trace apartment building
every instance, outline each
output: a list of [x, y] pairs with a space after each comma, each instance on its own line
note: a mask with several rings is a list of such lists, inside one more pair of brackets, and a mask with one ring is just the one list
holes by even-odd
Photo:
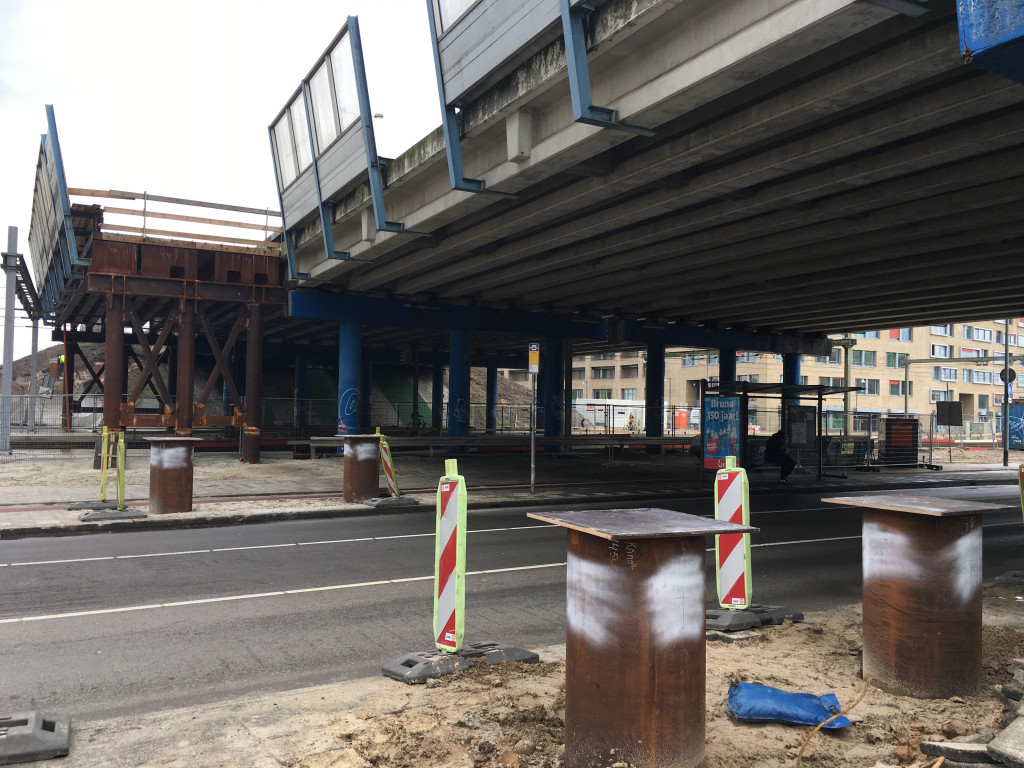
[[[909, 413], [923, 416], [934, 412], [936, 401], [959, 400], [965, 421], [999, 421], [1005, 387], [1000, 377], [1002, 362], [971, 361], [975, 358], [1002, 358], [1007, 334], [1011, 357], [1024, 351], [1024, 317], [1008, 321], [986, 321], [867, 331], [834, 338], [837, 343], [829, 357], [804, 357], [801, 362], [801, 383], [846, 386], [846, 349], [850, 355], [849, 379], [859, 390], [849, 395], [849, 409], [863, 413], [900, 414], [909, 404]], [[571, 380], [573, 399], [644, 400], [646, 376], [644, 351], [632, 351], [573, 356]], [[673, 349], [667, 352], [665, 380], [665, 405], [693, 407], [699, 405], [700, 380], [717, 383], [719, 375], [719, 353], [714, 350]], [[737, 353], [737, 380], [777, 383], [782, 381], [782, 355], [741, 351]], [[833, 396], [825, 401], [826, 410], [841, 411], [844, 406], [843, 396]], [[909, 380], [905, 379], [905, 361], [909, 361]]]

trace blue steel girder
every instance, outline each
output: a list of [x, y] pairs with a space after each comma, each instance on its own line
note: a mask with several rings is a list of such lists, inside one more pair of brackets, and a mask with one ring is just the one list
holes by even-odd
[[350, 45], [352, 54], [356, 87], [366, 156], [370, 190], [376, 229], [382, 231], [420, 235], [427, 234], [406, 230], [404, 223], [387, 221], [383, 192], [382, 162], [379, 157], [376, 146], [372, 112], [370, 103], [366, 72], [358, 20], [357, 16], [349, 16], [347, 22]]
[[89, 261], [81, 260], [78, 255], [71, 217], [71, 210], [60, 146], [56, 125], [53, 105], [46, 105], [49, 142], [52, 150], [57, 183], [60, 209], [60, 215], [55, 217], [55, 221], [63, 221], [62, 230], [58, 233], [62, 235], [67, 248], [67, 266], [70, 273], [71, 264], [78, 266], [89, 266]]
[[611, 325], [607, 320], [590, 322], [560, 315], [457, 305], [423, 306], [411, 305], [398, 300], [313, 291], [295, 290], [288, 293], [287, 316], [331, 322], [353, 321], [371, 325], [416, 328], [462, 329], [478, 331], [507, 332], [546, 337], [556, 336], [571, 339], [663, 344], [667, 345], [734, 349], [777, 353], [827, 354], [829, 346], [827, 337], [796, 334], [778, 334], [678, 325], [658, 329], [623, 321]]
[[272, 159], [274, 166], [274, 176], [282, 219], [282, 236], [284, 240], [290, 279], [297, 280], [308, 280], [311, 276], [307, 273], [298, 271], [294, 245], [294, 239], [285, 219], [285, 210], [282, 192], [277, 170], [279, 166], [273, 131], [273, 126], [269, 126], [268, 131], [271, 148]]
[[1024, 3], [1020, 0], [956, 0], [961, 44], [961, 52], [964, 62], [1024, 84]]
[[433, 0], [426, 0], [431, 40], [442, 118], [442, 127], [445, 143], [451, 188], [457, 190], [495, 195], [509, 199], [516, 199], [516, 195], [487, 189], [483, 180], [466, 178], [463, 168], [458, 120], [456, 105], [449, 105], [446, 96], [440, 55], [438, 31], [434, 13]]
[[586, 43], [583, 22], [583, 12], [594, 10], [588, 1], [574, 3], [570, 0], [560, 0], [560, 8], [574, 121], [600, 127], [615, 129], [642, 136], [654, 136], [655, 132], [647, 128], [619, 122], [616, 110], [605, 107], [593, 106], [592, 101]]
[[325, 251], [325, 259], [349, 260], [349, 252], [340, 252], [335, 250], [332, 225], [332, 208], [329, 202], [324, 202], [321, 186], [317, 153], [313, 130], [313, 123], [308, 94], [309, 89], [308, 81], [304, 79], [301, 83], [301, 88], [307, 133], [312, 159], [312, 165]]

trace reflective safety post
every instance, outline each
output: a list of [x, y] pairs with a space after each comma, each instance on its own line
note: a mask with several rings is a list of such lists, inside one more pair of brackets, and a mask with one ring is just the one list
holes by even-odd
[[1020, 493], [1022, 509], [1022, 513], [1024, 513], [1024, 464], [1020, 464], [1018, 468], [1018, 481]]
[[[398, 498], [401, 496], [397, 481], [397, 477], [391, 452], [385, 436], [381, 435], [380, 440], [380, 456], [389, 494], [393, 498]], [[375, 431], [380, 435], [380, 427]]]
[[440, 479], [437, 495], [433, 629], [436, 647], [445, 652], [458, 653], [462, 647], [464, 631], [465, 575], [467, 508], [467, 493], [464, 478], [458, 474], [457, 460], [449, 459], [445, 461], [445, 475]]
[[[752, 590], [750, 540], [749, 532], [717, 535], [715, 540], [717, 593], [721, 607], [731, 609], [745, 609], [750, 606]], [[715, 482], [715, 516], [717, 520], [749, 526], [749, 485], [745, 469], [736, 467], [736, 458], [729, 455], [726, 459], [726, 467], [717, 471]]]

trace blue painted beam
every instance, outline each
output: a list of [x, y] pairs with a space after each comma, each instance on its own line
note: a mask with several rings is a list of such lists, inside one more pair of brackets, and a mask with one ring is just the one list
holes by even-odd
[[961, 45], [961, 54], [965, 62], [1015, 81], [1024, 83], [1024, 3], [1020, 0], [957, 0], [957, 8]]

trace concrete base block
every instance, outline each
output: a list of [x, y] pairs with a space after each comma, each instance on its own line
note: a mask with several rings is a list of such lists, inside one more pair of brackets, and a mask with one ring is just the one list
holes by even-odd
[[490, 642], [482, 642], [467, 645], [458, 653], [448, 653], [437, 650], [409, 653], [383, 666], [382, 671], [383, 675], [408, 684], [423, 684], [427, 679], [442, 677], [470, 669], [474, 659], [486, 659], [492, 666], [508, 660], [526, 663], [538, 663], [540, 658], [537, 654], [518, 648]]
[[407, 497], [379, 497], [365, 500], [364, 504], [382, 509], [405, 508], [419, 505], [418, 499]]
[[121, 510], [114, 509], [108, 510], [90, 510], [80, 515], [79, 520], [85, 522], [91, 521], [114, 520], [139, 519], [147, 518], [147, 514], [135, 509], [126, 508]]
[[117, 501], [85, 501], [68, 503], [67, 510], [71, 511], [86, 510], [107, 510], [116, 509], [117, 505]]
[[1010, 586], [1019, 586], [1024, 585], [1024, 571], [1018, 570], [1016, 571], [1011, 571], [998, 576], [994, 581], [995, 585]]
[[67, 716], [32, 711], [23, 713], [0, 714], [0, 765], [9, 765], [49, 759], [68, 755], [69, 749], [71, 719]]
[[1024, 719], [1018, 718], [1011, 723], [987, 745], [988, 753], [998, 761], [1012, 768], [1024, 768]]
[[947, 765], [950, 760], [977, 765], [995, 764], [996, 760], [988, 752], [987, 744], [981, 743], [947, 742], [922, 742], [920, 748], [923, 754], [934, 757], [945, 757]]
[[706, 611], [706, 630], [710, 631], [731, 632], [742, 631], [780, 624], [787, 619], [794, 622], [803, 620], [803, 614], [795, 610], [779, 606], [753, 605], [744, 610], [732, 610], [715, 607], [709, 607]]

